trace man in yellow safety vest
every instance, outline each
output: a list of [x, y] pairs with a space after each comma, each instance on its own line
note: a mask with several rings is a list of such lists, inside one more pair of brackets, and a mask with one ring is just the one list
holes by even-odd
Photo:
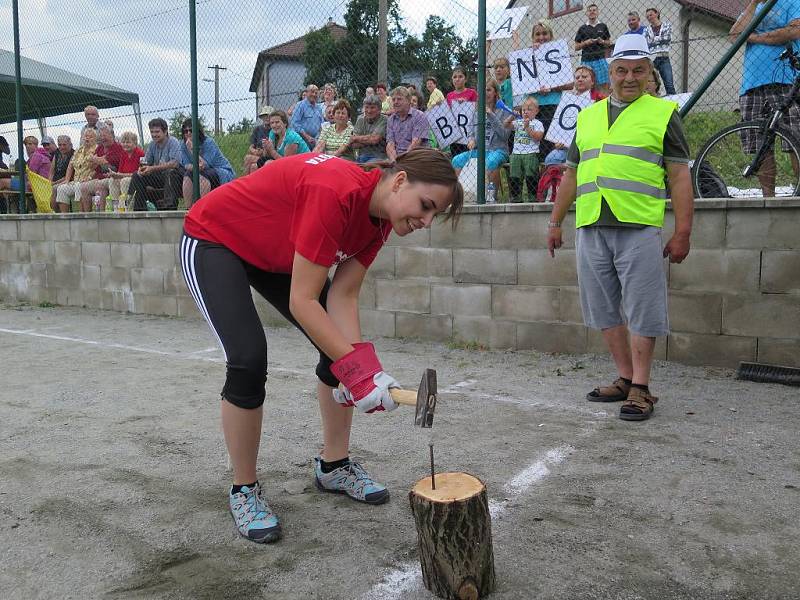
[[[648, 388], [656, 337], [668, 335], [667, 289], [663, 258], [680, 264], [689, 253], [693, 211], [693, 198], [689, 172], [689, 151], [676, 104], [646, 94], [645, 88], [653, 66], [645, 37], [638, 35], [621, 35], [609, 60], [612, 96], [579, 112], [575, 137], [567, 155], [567, 168], [559, 188], [548, 228], [548, 247], [551, 255], [562, 246], [562, 222], [572, 202], [576, 202], [576, 255], [580, 299], [585, 325], [600, 330], [618, 369], [618, 378], [610, 385], [596, 388], [586, 396], [589, 401], [602, 402], [624, 401], [619, 412], [623, 420], [644, 420], [650, 417], [657, 399]], [[674, 234], [662, 249], [661, 233], [667, 195], [667, 176], [675, 222]]]

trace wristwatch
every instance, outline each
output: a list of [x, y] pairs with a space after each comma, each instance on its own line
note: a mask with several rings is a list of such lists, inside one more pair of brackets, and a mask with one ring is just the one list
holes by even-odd
[[560, 228], [561, 226], [561, 222], [559, 221], [549, 221], [548, 224], [548, 228]]

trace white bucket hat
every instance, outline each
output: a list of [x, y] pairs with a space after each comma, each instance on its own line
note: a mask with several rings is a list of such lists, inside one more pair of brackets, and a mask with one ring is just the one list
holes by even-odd
[[643, 35], [637, 34], [623, 34], [616, 42], [612, 54], [607, 60], [609, 64], [615, 60], [637, 60], [642, 58], [646, 58], [652, 61], [652, 56], [646, 39]]

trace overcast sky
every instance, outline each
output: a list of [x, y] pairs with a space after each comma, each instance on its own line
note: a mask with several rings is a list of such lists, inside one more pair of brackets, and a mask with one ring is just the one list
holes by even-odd
[[[139, 94], [144, 122], [156, 115], [168, 118], [176, 110], [190, 111], [188, 0], [127, 0], [123, 3], [107, 0], [22, 0], [20, 30], [22, 55]], [[214, 72], [205, 67], [216, 64], [227, 67], [220, 75], [221, 114], [225, 125], [255, 115], [255, 95], [248, 90], [258, 51], [304, 35], [309, 29], [321, 27], [330, 17], [341, 24], [348, 0], [197, 0], [198, 77], [213, 79]], [[460, 36], [469, 37], [477, 32], [477, 0], [400, 0], [405, 26], [411, 33], [421, 34], [428, 15], [434, 14], [457, 26]], [[75, 142], [83, 119], [82, 113], [48, 118], [48, 135], [70, 134]], [[101, 110], [101, 117], [114, 119], [116, 133], [136, 127], [129, 107]], [[201, 111], [211, 128], [213, 121], [214, 84], [200, 80], [198, 86]], [[11, 2], [3, 2], [0, 8], [2, 48], [13, 51]], [[487, 19], [491, 24], [507, 4], [507, 0], [488, 0]], [[0, 125], [0, 132], [16, 148], [14, 124]], [[38, 137], [35, 122], [25, 122], [24, 128]]]

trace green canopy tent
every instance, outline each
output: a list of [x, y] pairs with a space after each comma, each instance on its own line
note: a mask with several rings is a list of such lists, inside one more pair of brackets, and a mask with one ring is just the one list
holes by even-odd
[[[42, 129], [47, 117], [80, 112], [88, 105], [104, 108], [131, 105], [136, 118], [140, 139], [143, 139], [140, 107], [138, 94], [131, 92], [21, 56], [22, 108], [22, 120], [36, 119]], [[0, 124], [16, 122], [14, 53], [0, 48]]]

